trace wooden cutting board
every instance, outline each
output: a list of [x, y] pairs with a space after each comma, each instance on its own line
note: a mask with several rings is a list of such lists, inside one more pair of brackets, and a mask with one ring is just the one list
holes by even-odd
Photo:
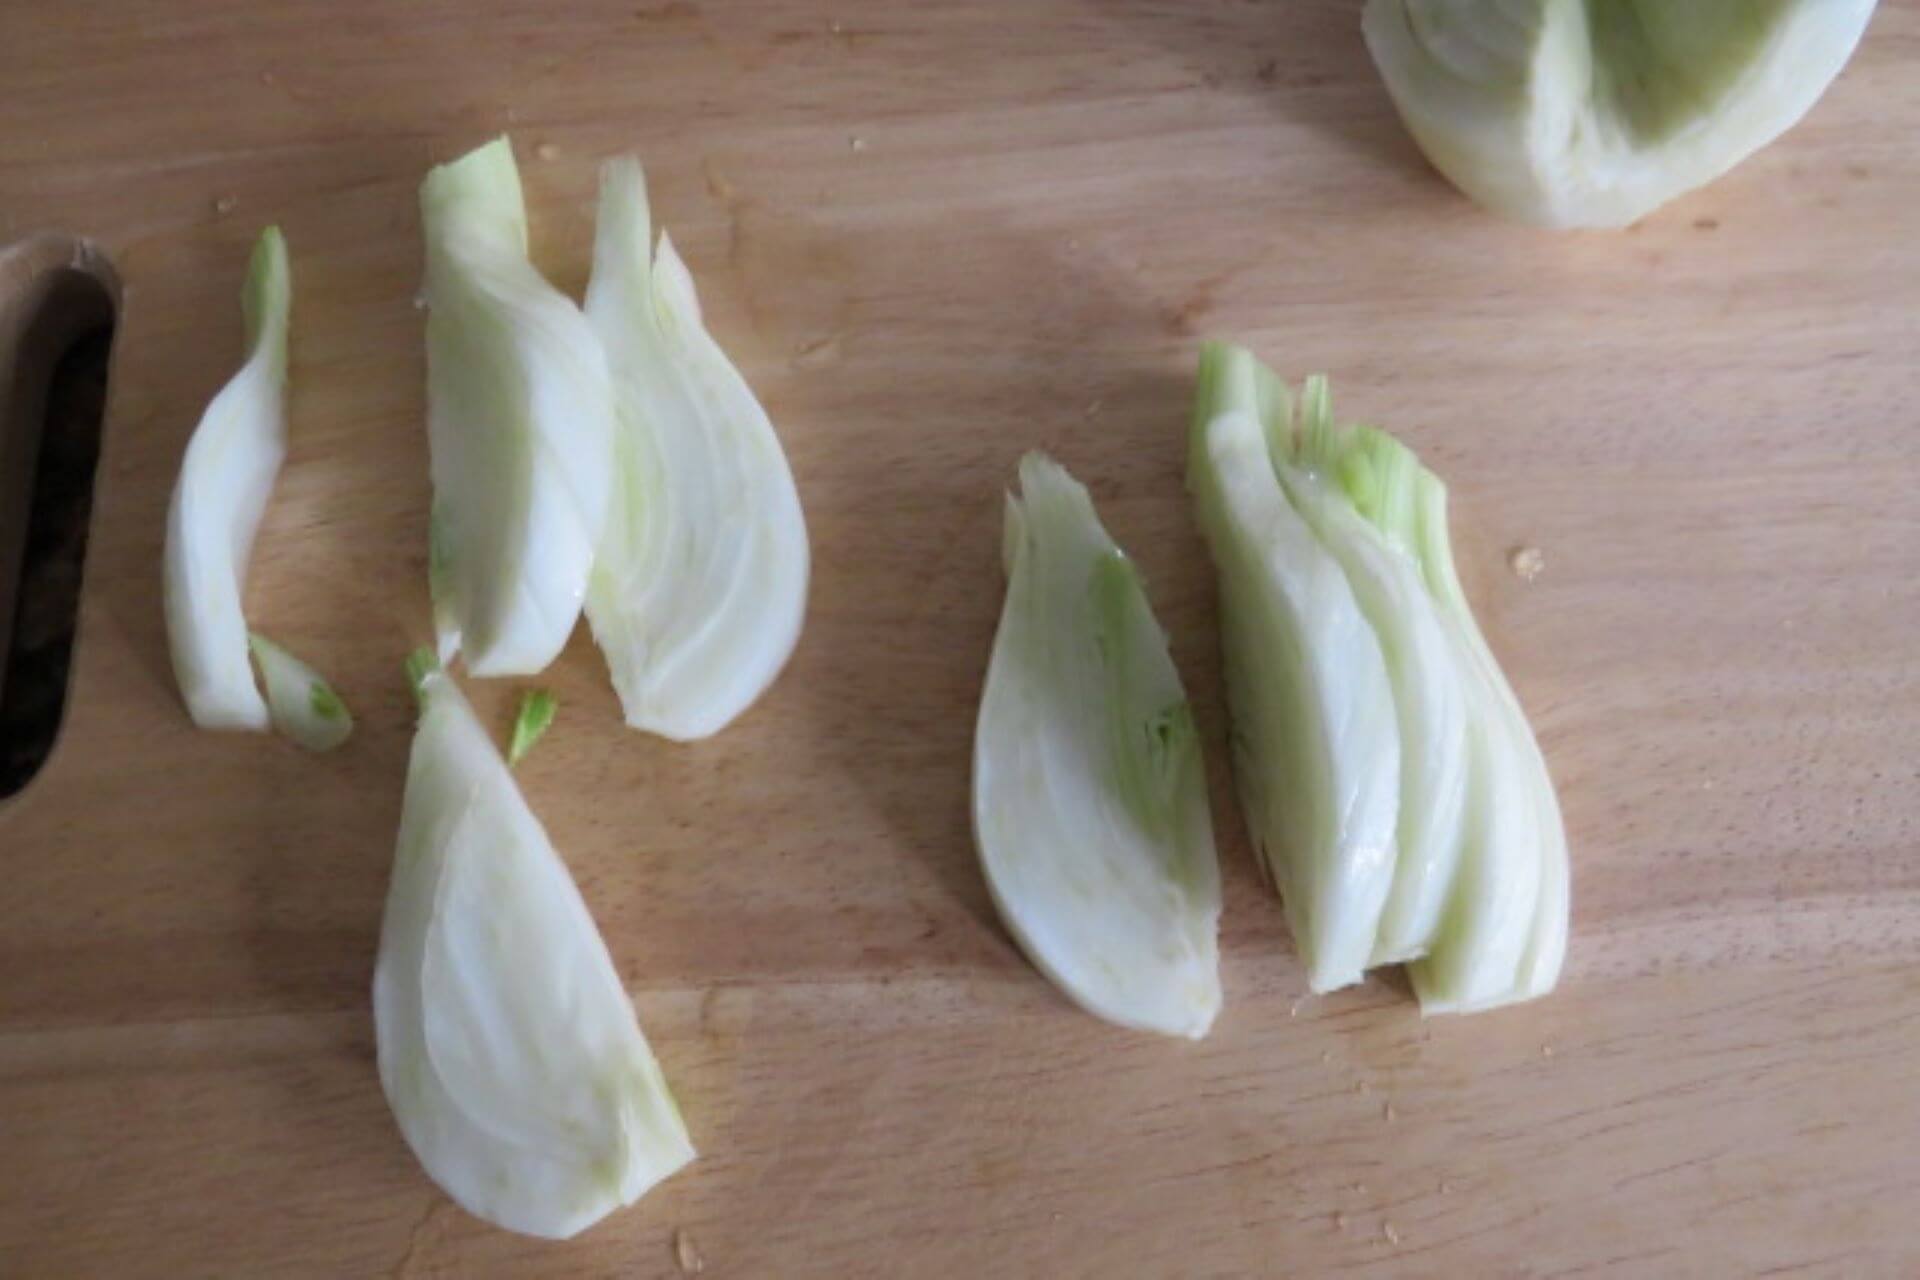
[[[1852, 67], [1802, 128], [1724, 181], [1623, 233], [1556, 235], [1506, 225], [1468, 205], [1422, 165], [1368, 65], [1352, 2], [957, 0], [941, 4], [126, 2], [0, 12], [0, 242], [48, 229], [90, 236], [124, 284], [70, 708], [52, 763], [0, 812], [0, 1276], [674, 1276], [684, 1256], [720, 1276], [1920, 1275], [1920, 970], [1920, 21], [1920, 2], [1888, 0]], [[540, 267], [571, 291], [585, 280], [597, 161], [636, 149], [724, 342], [782, 428], [812, 528], [815, 574], [807, 633], [771, 695], [717, 741], [679, 747], [628, 732], [585, 629], [546, 676], [564, 710], [520, 776], [603, 928], [702, 1150], [699, 1163], [572, 1244], [547, 1245], [484, 1227], [436, 1192], [397, 1135], [375, 1077], [368, 990], [412, 726], [401, 659], [428, 634], [418, 182], [428, 166], [506, 129], [520, 147]], [[1561, 991], [1531, 1008], [1425, 1023], [1397, 977], [1312, 1000], [1228, 792], [1212, 575], [1182, 492], [1183, 434], [1197, 342], [1237, 336], [1288, 373], [1330, 372], [1343, 410], [1401, 431], [1451, 480], [1464, 572], [1558, 777], [1574, 848], [1574, 939]], [[999, 491], [1035, 445], [1072, 467], [1144, 570], [1205, 729], [1225, 876], [1225, 1015], [1195, 1046], [1111, 1030], [1070, 1008], [1022, 960], [992, 917], [967, 830], [971, 722], [999, 603]], [[275, 738], [195, 732], [171, 686], [159, 596], [164, 510], [187, 434], [240, 357], [239, 285], [251, 240], [270, 221], [286, 229], [295, 277], [290, 455], [256, 550], [249, 615], [330, 675], [361, 721], [345, 750], [316, 759]], [[524, 681], [473, 687], [498, 726]], [[1545, 556], [1532, 582], [1507, 568], [1518, 546]]]

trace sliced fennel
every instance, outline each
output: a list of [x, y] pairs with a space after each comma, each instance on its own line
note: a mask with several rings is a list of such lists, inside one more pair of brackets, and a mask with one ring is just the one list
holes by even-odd
[[643, 173], [637, 161], [625, 157], [604, 166], [587, 314], [608, 351], [618, 419], [613, 507], [585, 606], [631, 726], [683, 741], [709, 736], [737, 717], [770, 685], [792, 652], [802, 626], [809, 574], [808, 538], [792, 475], [768, 416], [736, 369], [705, 329], [691, 276], [666, 234], [655, 251]]
[[[1286, 499], [1341, 568], [1384, 657], [1399, 741], [1393, 881], [1374, 941], [1372, 963], [1406, 959], [1424, 1012], [1470, 1011], [1542, 995], [1556, 983], [1566, 945], [1569, 893], [1566, 838], [1546, 765], [1518, 702], [1476, 626], [1458, 582], [1447, 532], [1445, 487], [1406, 447], [1374, 428], [1336, 428], [1323, 380], [1310, 380], [1298, 406], [1283, 384], [1244, 351], [1211, 345], [1203, 356], [1200, 422], [1261, 416], [1272, 468]], [[1225, 609], [1231, 614], [1250, 591], [1214, 537]], [[1237, 737], [1246, 736], [1245, 660], [1236, 664], [1230, 631], [1228, 657]], [[1242, 787], [1299, 787], [1289, 773], [1256, 773], [1243, 766], [1236, 773]], [[1321, 661], [1338, 666], [1351, 660], [1353, 651], [1329, 645]], [[1275, 650], [1273, 661], [1295, 661], [1295, 650]]]
[[[1369, 533], [1388, 544], [1396, 561], [1411, 566], [1422, 589], [1403, 601], [1404, 616], [1381, 627], [1419, 625], [1445, 638], [1422, 679], [1449, 679], [1464, 711], [1463, 776], [1452, 809], [1438, 809], [1411, 790], [1403, 791], [1401, 830], [1431, 834], [1452, 828], [1457, 852], [1449, 862], [1427, 866], [1403, 857], [1394, 897], [1411, 899], [1410, 886], [1419, 885], [1421, 901], [1440, 910], [1408, 922], [1409, 932], [1389, 941], [1383, 928], [1382, 957], [1411, 959], [1410, 974], [1424, 1012], [1466, 1012], [1542, 995], [1556, 983], [1564, 947], [1568, 907], [1565, 841], [1550, 780], [1523, 713], [1480, 635], [1456, 578], [1446, 524], [1446, 487], [1403, 445], [1382, 431], [1363, 427], [1335, 429], [1321, 380], [1314, 380], [1297, 437], [1299, 451], [1324, 479], [1328, 492], [1345, 497], [1356, 520], [1347, 537], [1360, 542]], [[1396, 684], [1405, 759], [1420, 738], [1415, 698], [1435, 696], [1415, 679]], [[1526, 957], [1544, 931], [1556, 928], [1560, 939], [1549, 960], [1529, 966]]]
[[1183, 690], [1135, 569], [1104, 530], [1084, 488], [1044, 455], [1029, 454], [1020, 465], [1021, 496], [1008, 498], [1003, 552], [1010, 583], [986, 681], [975, 739], [973, 813], [976, 838], [989, 886], [1003, 920], [1037, 968], [1086, 1011], [1123, 1026], [1197, 1038], [1206, 1034], [1222, 1004], [1216, 941], [1220, 886], [1198, 741]]
[[537, 743], [551, 725], [558, 710], [557, 698], [546, 689], [532, 689], [523, 694], [511, 733], [507, 757], [509, 766], [516, 766]]
[[1419, 563], [1368, 522], [1335, 485], [1342, 446], [1334, 428], [1324, 379], [1308, 381], [1295, 422], [1289, 424], [1277, 414], [1268, 419], [1275, 470], [1293, 505], [1344, 570], [1356, 600], [1379, 642], [1393, 693], [1401, 740], [1396, 870], [1376, 940], [1372, 963], [1404, 961], [1426, 954], [1437, 931], [1458, 858], [1468, 787], [1468, 705], [1461, 686], [1454, 642], [1431, 603]]
[[1290, 503], [1269, 458], [1268, 430], [1286, 424], [1290, 400], [1285, 387], [1244, 351], [1211, 344], [1203, 352], [1189, 463], [1189, 485], [1219, 573], [1226, 678], [1234, 729], [1234, 773], [1244, 812], [1265, 866], [1279, 890], [1314, 992], [1357, 983], [1371, 962], [1396, 868], [1401, 749], [1392, 685], [1379, 641], [1338, 562]]
[[1551, 226], [1618, 226], [1631, 222], [1679, 195], [1713, 180], [1790, 128], [1813, 106], [1849, 59], [1874, 9], [1874, 0], [1368, 0], [1362, 21], [1368, 46], [1411, 133], [1436, 166], [1471, 197], [1511, 217]]
[[433, 487], [431, 575], [442, 661], [461, 651], [475, 676], [537, 674], [560, 652], [579, 615], [608, 510], [613, 466], [613, 415], [610, 383], [602, 347], [579, 309], [545, 280], [528, 261], [525, 202], [509, 141], [503, 137], [429, 173], [420, 190], [426, 247], [428, 405]]
[[241, 598], [252, 544], [285, 453], [287, 349], [291, 286], [286, 244], [277, 226], [263, 231], [252, 253], [242, 299], [247, 339], [247, 361], [210, 403], [189, 442], [170, 504], [164, 558], [164, 600], [173, 670], [192, 719], [202, 728], [264, 730], [269, 724], [268, 709], [255, 685]]
[[464, 697], [428, 653], [409, 660], [422, 708], [409, 766], [399, 839], [373, 982], [379, 1076], [400, 1128], [430, 1177], [469, 1212], [508, 1229], [549, 1238], [568, 1238], [633, 1200], [694, 1157], [686, 1129], [600, 935], [567, 870]]
[[251, 652], [259, 668], [274, 729], [311, 751], [326, 752], [342, 744], [352, 734], [353, 720], [343, 701], [313, 668], [264, 636], [254, 633], [248, 638]]

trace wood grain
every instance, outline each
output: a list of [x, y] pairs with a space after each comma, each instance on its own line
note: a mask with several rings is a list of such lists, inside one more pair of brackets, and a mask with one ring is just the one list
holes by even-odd
[[[125, 284], [71, 710], [49, 767], [0, 816], [0, 1275], [672, 1275], [681, 1231], [717, 1276], [1920, 1274], [1919, 1131], [1920, 775], [1920, 243], [1920, 2], [1887, 0], [1852, 67], [1802, 128], [1722, 182], [1621, 234], [1551, 235], [1500, 224], [1455, 196], [1407, 143], [1364, 56], [1353, 2], [516, 3], [122, 2], [0, 12], [0, 242], [51, 228], [93, 236]], [[411, 724], [400, 660], [427, 632], [417, 181], [429, 164], [509, 127], [521, 146], [539, 264], [568, 289], [585, 279], [596, 161], [636, 148], [720, 335], [781, 425], [815, 538], [811, 620], [791, 668], [762, 704], [716, 742], [680, 748], [629, 733], [584, 631], [548, 674], [562, 717], [521, 775], [608, 937], [704, 1153], [697, 1165], [575, 1243], [552, 1247], [484, 1228], [437, 1195], [398, 1138], [374, 1078], [367, 993]], [[1401, 431], [1450, 478], [1468, 585], [1543, 738], [1575, 847], [1575, 935], [1562, 991], [1536, 1007], [1425, 1024], [1395, 979], [1313, 1003], [1228, 800], [1211, 575], [1181, 489], [1182, 438], [1195, 346], [1236, 335], [1288, 372], [1328, 371], [1345, 410]], [[970, 726], [998, 605], [997, 499], [1021, 451], [1046, 446], [1090, 485], [1115, 536], [1140, 559], [1207, 734], [1226, 880], [1225, 1015], [1199, 1047], [1120, 1034], [1075, 1012], [1024, 965], [993, 920], [966, 830]], [[318, 760], [274, 739], [195, 733], [170, 685], [158, 589], [164, 510], [186, 435], [240, 355], [237, 295], [250, 241], [268, 220], [285, 227], [294, 268], [292, 450], [255, 555], [250, 616], [327, 672], [360, 717], [350, 746]], [[473, 690], [503, 728], [517, 686]], [[1506, 571], [1518, 544], [1545, 553], [1536, 581]]]

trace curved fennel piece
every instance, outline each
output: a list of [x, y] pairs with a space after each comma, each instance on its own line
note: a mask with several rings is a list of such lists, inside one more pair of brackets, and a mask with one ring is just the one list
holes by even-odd
[[422, 708], [410, 759], [393, 875], [385, 909], [373, 993], [379, 1071], [384, 1091], [405, 1138], [431, 1178], [470, 1213], [513, 1231], [549, 1238], [569, 1238], [640, 1195], [694, 1158], [687, 1132], [603, 941], [570, 875], [523, 799], [499, 753], [450, 677], [424, 651], [409, 662]]
[[774, 428], [750, 388], [704, 327], [691, 275], [664, 233], [655, 251], [643, 171], [631, 156], [604, 165], [587, 315], [609, 354], [617, 417], [613, 506], [585, 606], [630, 726], [681, 741], [711, 736], [747, 709], [775, 679], [797, 643], [804, 616], [809, 576], [809, 542], [794, 481]]
[[249, 647], [259, 668], [274, 729], [310, 751], [325, 752], [340, 746], [351, 734], [354, 722], [346, 706], [328, 683], [308, 664], [264, 636], [255, 633], [249, 636]]
[[1401, 747], [1392, 686], [1382, 648], [1340, 564], [1289, 501], [1269, 457], [1268, 433], [1286, 429], [1291, 401], [1285, 387], [1244, 350], [1209, 343], [1203, 350], [1189, 461], [1189, 487], [1218, 571], [1227, 692], [1234, 725], [1234, 775], [1241, 803], [1264, 865], [1279, 891], [1313, 991], [1323, 992], [1359, 982], [1371, 961], [1396, 869]]
[[975, 738], [972, 818], [983, 867], [1000, 915], [1036, 967], [1087, 1012], [1122, 1026], [1194, 1038], [1205, 1036], [1221, 1006], [1217, 948], [1220, 884], [1198, 740], [1181, 683], [1134, 566], [1103, 529], [1086, 490], [1049, 458], [1033, 452], [1020, 463], [1020, 496], [1008, 495], [1003, 549], [1009, 586], [986, 681]]
[[428, 173], [420, 192], [426, 247], [428, 406], [433, 488], [431, 578], [442, 661], [460, 651], [476, 676], [532, 675], [546, 667], [563, 647], [582, 608], [610, 497], [614, 437], [611, 386], [601, 345], [579, 309], [545, 280], [527, 259], [527, 222], [522, 189], [508, 138], [502, 137]]
[[1524, 221], [1555, 227], [1624, 225], [1722, 174], [1793, 126], [1818, 100], [1849, 59], [1874, 9], [1874, 0], [1368, 0], [1362, 21], [1367, 44], [1406, 125], [1436, 167], [1482, 205]]
[[285, 240], [277, 227], [266, 228], [252, 252], [242, 300], [247, 338], [247, 361], [208, 406], [188, 445], [171, 499], [164, 556], [164, 602], [173, 669], [191, 718], [203, 729], [265, 730], [269, 723], [268, 707], [255, 686], [241, 597], [252, 544], [284, 456], [287, 426], [285, 400], [291, 283]]

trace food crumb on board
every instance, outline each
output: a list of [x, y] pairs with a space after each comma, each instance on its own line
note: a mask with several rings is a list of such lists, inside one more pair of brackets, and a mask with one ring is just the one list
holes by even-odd
[[1382, 1117], [1385, 1122], [1393, 1122], [1396, 1118], [1396, 1111], [1392, 1102], [1388, 1100], [1383, 1106]]
[[554, 143], [550, 141], [543, 141], [536, 146], [535, 155], [540, 161], [550, 162], [558, 158], [560, 154], [560, 148]]
[[1347, 1229], [1348, 1221], [1347, 1216], [1344, 1211], [1336, 1211], [1333, 1215], [1333, 1223], [1336, 1230], [1343, 1232]]
[[1400, 1236], [1392, 1221], [1383, 1222], [1382, 1233], [1389, 1244], [1397, 1246], [1400, 1242]]
[[1543, 1058], [1550, 1058], [1554, 1055], [1554, 1050], [1551, 1044], [1543, 1043], [1540, 1049], [1540, 1053]]
[[223, 217], [233, 212], [237, 205], [237, 199], [231, 195], [223, 195], [216, 198], [212, 203], [215, 214]]
[[1540, 548], [1530, 545], [1515, 547], [1509, 554], [1508, 561], [1511, 571], [1523, 581], [1533, 581], [1543, 572], [1545, 565], [1545, 555]]
[[856, 135], [849, 139], [849, 148], [854, 152], [862, 152], [866, 150], [868, 145], [867, 141], [864, 137]]
[[681, 1272], [686, 1275], [700, 1274], [704, 1269], [705, 1262], [690, 1232], [683, 1228], [679, 1228], [674, 1232], [673, 1245], [676, 1262]]

